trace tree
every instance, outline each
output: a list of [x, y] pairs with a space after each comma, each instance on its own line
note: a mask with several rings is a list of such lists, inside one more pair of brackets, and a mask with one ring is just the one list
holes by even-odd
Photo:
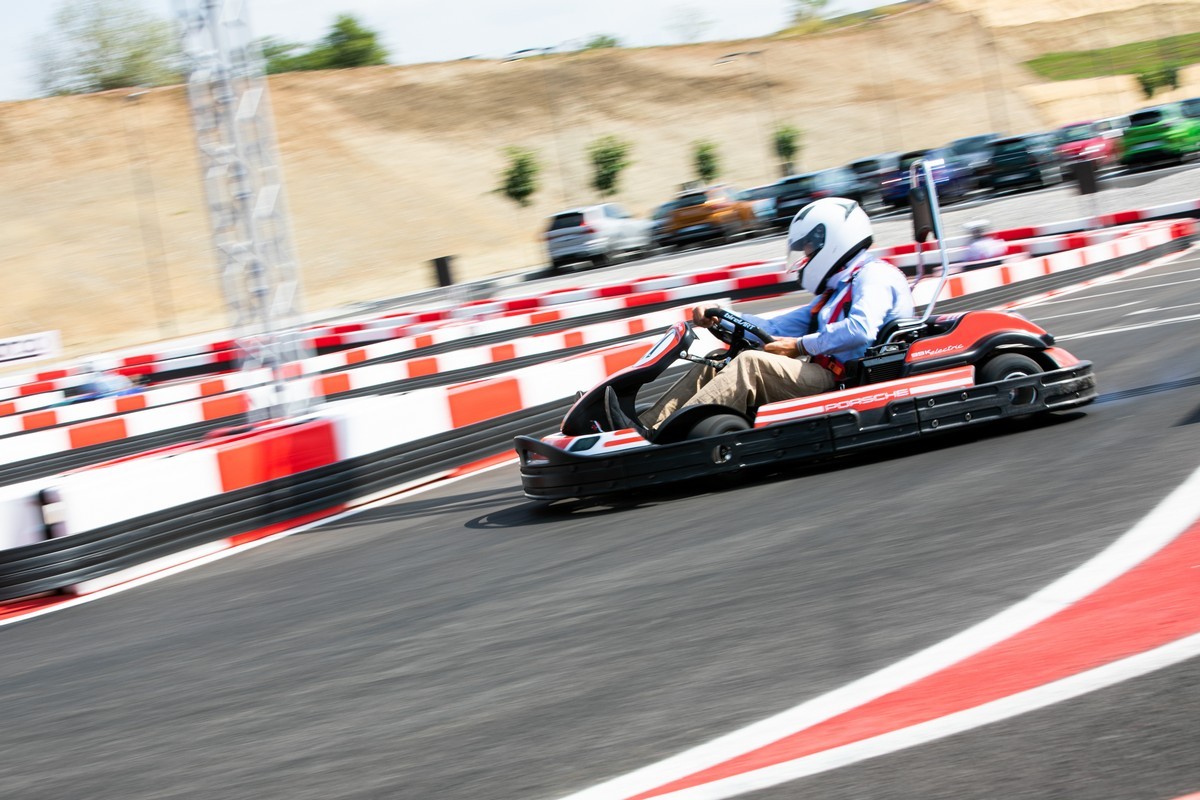
[[540, 169], [535, 153], [529, 149], [517, 147], [507, 147], [504, 152], [510, 164], [502, 175], [502, 185], [496, 190], [522, 207], [528, 207], [531, 203], [530, 198], [538, 188], [536, 179]]
[[367, 28], [352, 15], [340, 14], [335, 20], [328, 34], [317, 44], [306, 49], [306, 45], [281, 41], [270, 37], [260, 40], [268, 74], [296, 71], [351, 68], [387, 64], [387, 51], [378, 41], [378, 33]]
[[772, 141], [774, 152], [782, 161], [782, 173], [785, 177], [793, 172], [793, 158], [800, 150], [801, 130], [791, 125], [780, 125], [774, 131]]
[[606, 34], [596, 34], [589, 39], [584, 45], [583, 50], [589, 50], [615, 48], [621, 47], [621, 43], [616, 37]]
[[816, 22], [824, 18], [830, 4], [830, 0], [791, 0], [793, 25], [799, 25]]
[[327, 68], [335, 69], [379, 65], [387, 64], [387, 52], [378, 41], [378, 33], [365, 27], [354, 17], [348, 14], [339, 14], [330, 31], [325, 38], [321, 47], [326, 54]]
[[593, 167], [592, 185], [603, 197], [616, 193], [620, 174], [631, 162], [629, 158], [630, 143], [612, 135], [608, 135], [596, 140], [587, 148]]
[[35, 38], [32, 49], [38, 87], [44, 95], [79, 94], [127, 87], [170, 84], [179, 80], [179, 48], [171, 24], [148, 13], [132, 0], [73, 0], [59, 7], [53, 17], [50, 31]]
[[693, 159], [698, 177], [706, 183], [712, 182], [720, 175], [720, 167], [716, 144], [710, 141], [695, 141], [693, 145]]

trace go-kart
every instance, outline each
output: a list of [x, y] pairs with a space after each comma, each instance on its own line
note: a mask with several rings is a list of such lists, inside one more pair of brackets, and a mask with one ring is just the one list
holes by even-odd
[[[1097, 396], [1092, 365], [1057, 347], [1049, 333], [1017, 314], [987, 310], [934, 316], [932, 303], [922, 318], [894, 320], [883, 327], [863, 358], [845, 363], [845, 373], [834, 391], [762, 405], [746, 414], [720, 404], [679, 407], [651, 432], [634, 427], [611, 430], [610, 388], [623, 418], [636, 419], [639, 389], [656, 379], [679, 359], [720, 367], [746, 349], [759, 348], [772, 337], [754, 323], [729, 310], [712, 308], [705, 311], [716, 323], [709, 331], [727, 346], [725, 351], [696, 355], [697, 333], [688, 323], [678, 322], [636, 363], [612, 375], [579, 397], [563, 419], [560, 432], [540, 439], [519, 435], [515, 441], [525, 496], [542, 501], [620, 494], [647, 487], [760, 467], [799, 462], [816, 462], [900, 440], [918, 438], [1010, 418], [1072, 408], [1091, 402]], [[926, 196], [915, 179], [914, 221], [919, 243], [932, 231], [941, 240], [935, 193]], [[950, 271], [943, 264], [942, 282]]]

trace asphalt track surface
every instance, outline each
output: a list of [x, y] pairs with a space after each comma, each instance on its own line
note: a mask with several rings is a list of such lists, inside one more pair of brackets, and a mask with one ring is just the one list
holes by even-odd
[[[122, 593], [0, 629], [0, 796], [7, 798], [559, 798], [630, 772], [847, 684], [982, 622], [1078, 567], [1125, 533], [1200, 465], [1200, 260], [1194, 254], [1021, 311], [1059, 336], [1063, 346], [1096, 364], [1101, 400], [1079, 412], [942, 441], [909, 445], [815, 470], [626, 498], [620, 505], [569, 503], [543, 508], [523, 500], [512, 464]], [[754, 798], [1074, 798], [1170, 800], [1199, 790], [1200, 661], [1193, 659], [1009, 719], [745, 795]]]

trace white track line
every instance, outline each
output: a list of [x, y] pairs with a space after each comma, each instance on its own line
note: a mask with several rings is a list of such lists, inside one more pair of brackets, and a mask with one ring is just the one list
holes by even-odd
[[1175, 324], [1200, 320], [1200, 314], [1157, 320], [1145, 323], [1083, 332], [1074, 334], [1068, 334], [1055, 337], [1055, 341], [1060, 342], [1094, 337], [1119, 333], [1123, 333], [1166, 325]]

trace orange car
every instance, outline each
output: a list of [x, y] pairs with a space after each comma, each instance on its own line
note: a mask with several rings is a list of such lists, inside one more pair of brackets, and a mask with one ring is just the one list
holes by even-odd
[[726, 185], [719, 185], [680, 193], [676, 201], [677, 206], [671, 211], [660, 240], [663, 245], [678, 246], [697, 241], [712, 240], [727, 242], [737, 236], [755, 233], [763, 227], [752, 201], [741, 199], [738, 191]]

